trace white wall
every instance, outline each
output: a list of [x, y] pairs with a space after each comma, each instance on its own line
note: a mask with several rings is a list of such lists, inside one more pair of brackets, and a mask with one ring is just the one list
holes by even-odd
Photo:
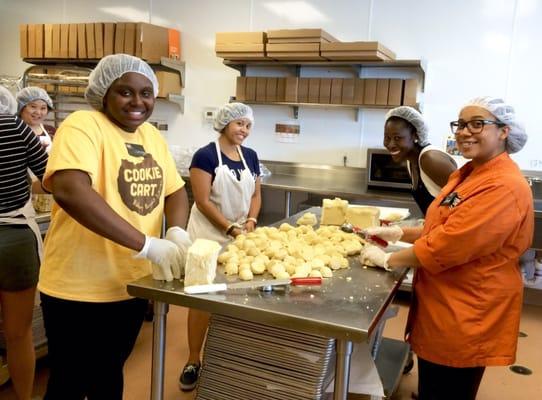
[[[236, 31], [310, 27], [321, 27], [342, 40], [378, 40], [396, 52], [398, 59], [426, 59], [428, 65], [424, 98], [424, 111], [431, 128], [431, 142], [441, 146], [449, 131], [448, 122], [456, 118], [460, 106], [471, 97], [488, 94], [502, 96], [515, 106], [527, 126], [530, 137], [527, 147], [514, 157], [522, 169], [542, 170], [541, 139], [537, 129], [541, 125], [538, 96], [542, 91], [542, 81], [538, 75], [542, 65], [542, 56], [537, 45], [542, 35], [542, 29], [537, 22], [542, 20], [542, 2], [531, 0], [336, 0], [279, 1], [249, 0], [117, 0], [113, 6], [110, 0], [83, 1], [79, 0], [1, 0], [0, 33], [3, 39], [0, 43], [0, 74], [21, 75], [27, 65], [19, 60], [18, 37], [18, 23], [104, 21], [146, 21], [176, 28], [182, 31], [182, 57], [187, 63], [186, 112], [181, 116], [176, 105], [160, 101], [153, 118], [167, 121], [170, 127], [166, 135], [168, 142], [186, 147], [203, 145], [216, 136], [202, 121], [204, 107], [219, 106], [234, 94], [237, 71], [224, 66], [214, 54], [214, 33], [218, 31]], [[298, 144], [287, 144], [275, 142], [274, 123], [292, 118], [292, 110], [287, 107], [255, 106], [256, 124], [247, 144], [256, 149], [262, 159], [341, 165], [345, 154], [350, 166], [365, 166], [365, 148], [381, 145], [384, 110], [363, 110], [358, 117], [356, 111], [306, 108], [299, 109], [302, 133]], [[311, 70], [304, 69], [303, 74], [308, 76], [342, 74], [348, 73], [331, 69]], [[309, 7], [301, 12], [288, 11], [292, 5]]]

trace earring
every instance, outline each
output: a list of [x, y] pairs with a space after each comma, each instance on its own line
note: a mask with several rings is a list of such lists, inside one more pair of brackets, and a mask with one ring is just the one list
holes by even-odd
[[414, 143], [418, 143], [418, 139], [416, 139], [415, 138]]

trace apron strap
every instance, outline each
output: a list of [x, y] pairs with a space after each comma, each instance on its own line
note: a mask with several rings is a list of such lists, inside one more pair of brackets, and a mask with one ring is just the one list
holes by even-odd
[[243, 163], [245, 170], [247, 170], [249, 169], [246, 162], [241, 149], [241, 146], [237, 146], [237, 150]]
[[221, 152], [218, 141], [217, 139], [215, 142], [215, 145], [217, 153], [219, 165], [219, 167], [221, 167], [223, 163], [222, 161]]

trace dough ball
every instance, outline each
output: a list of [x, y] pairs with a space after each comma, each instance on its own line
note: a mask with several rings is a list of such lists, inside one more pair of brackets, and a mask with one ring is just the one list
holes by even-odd
[[314, 270], [314, 269], [309, 273], [309, 277], [318, 277], [322, 278], [322, 275], [320, 271], [318, 270]]
[[264, 264], [263, 262], [255, 261], [251, 264], [251, 270], [253, 274], [255, 274], [259, 275], [264, 273], [266, 269]]
[[290, 278], [290, 274], [288, 272], [284, 271], [278, 273], [277, 274], [275, 277], [277, 279], [288, 279]]
[[239, 277], [240, 279], [245, 281], [252, 280], [253, 278], [253, 274], [251, 270], [249, 269], [244, 269], [239, 272]]
[[328, 267], [322, 267], [320, 270], [320, 272], [323, 278], [331, 278], [333, 275], [332, 270]]
[[230, 263], [225, 266], [225, 270], [224, 271], [226, 275], [234, 275], [238, 274], [239, 270], [239, 268], [237, 264]]

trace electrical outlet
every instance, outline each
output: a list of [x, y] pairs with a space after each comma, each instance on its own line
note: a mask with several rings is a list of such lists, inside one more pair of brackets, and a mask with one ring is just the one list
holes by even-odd
[[208, 124], [212, 124], [214, 120], [218, 109], [215, 107], [205, 107], [203, 111], [203, 119], [204, 123]]

